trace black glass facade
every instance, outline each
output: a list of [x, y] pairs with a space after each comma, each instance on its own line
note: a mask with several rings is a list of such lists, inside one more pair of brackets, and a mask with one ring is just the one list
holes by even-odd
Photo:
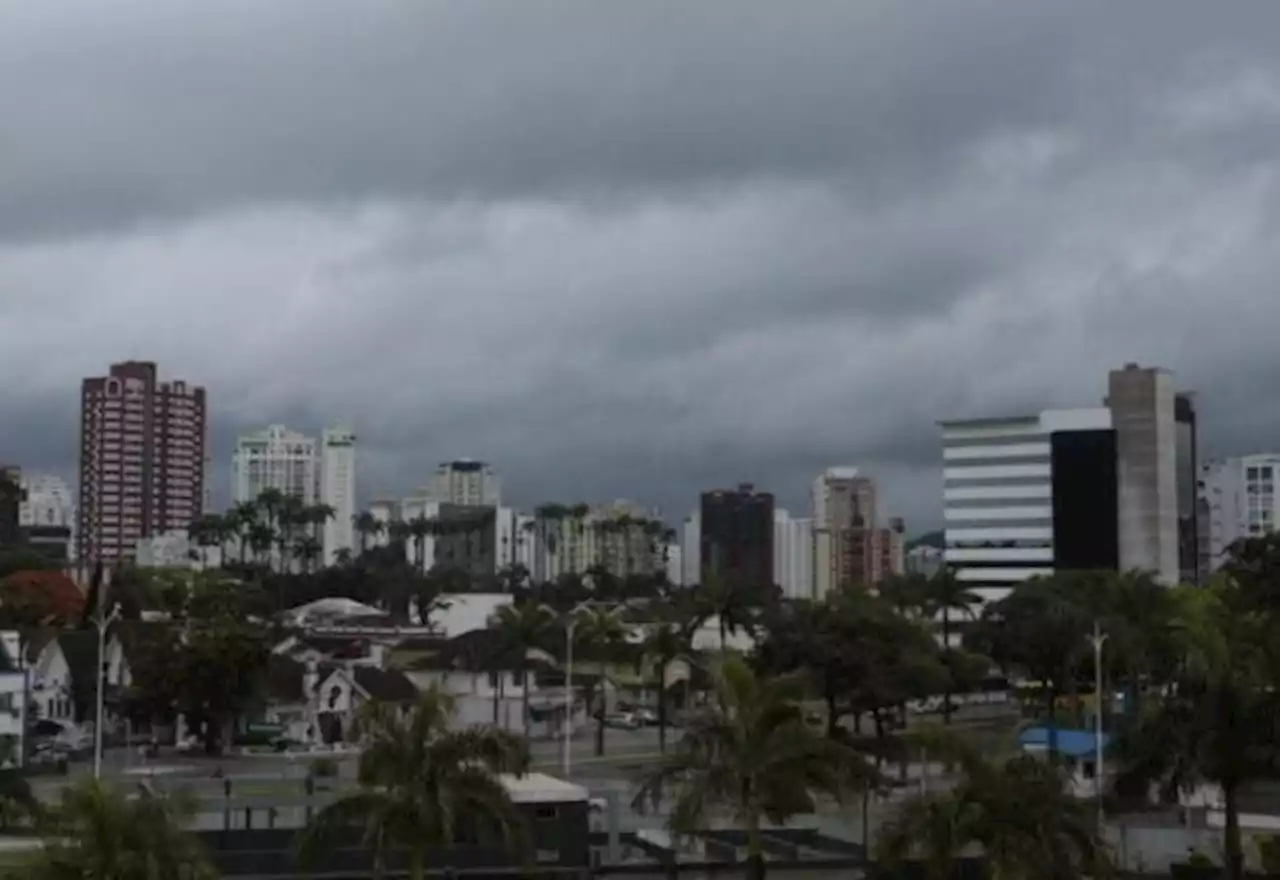
[[1051, 437], [1054, 565], [1056, 570], [1117, 570], [1119, 565], [1117, 454], [1115, 430], [1056, 431]]
[[701, 497], [701, 530], [700, 549], [703, 581], [716, 578], [736, 585], [767, 588], [773, 586], [774, 497], [771, 493], [757, 492], [750, 484], [742, 484], [735, 490], [721, 490], [703, 493]]

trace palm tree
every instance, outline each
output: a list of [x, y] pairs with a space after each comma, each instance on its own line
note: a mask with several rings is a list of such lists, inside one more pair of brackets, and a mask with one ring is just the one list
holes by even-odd
[[384, 529], [385, 524], [378, 520], [371, 511], [364, 510], [352, 516], [353, 526], [359, 537], [359, 548], [361, 556], [367, 551], [370, 538], [375, 536]]
[[747, 596], [728, 579], [708, 573], [703, 579], [703, 583], [696, 588], [700, 620], [705, 621], [713, 617], [717, 619], [719, 631], [721, 652], [726, 648], [727, 635], [736, 633], [748, 623]]
[[[981, 597], [958, 579], [949, 567], [944, 567], [924, 583], [923, 609], [929, 619], [940, 619], [944, 662], [951, 668], [952, 647], [951, 642], [951, 616], [954, 611], [972, 619], [974, 615], [973, 609], [981, 603]], [[943, 725], [950, 725], [952, 713], [952, 676], [948, 676], [943, 703]]]
[[184, 828], [192, 813], [192, 805], [184, 800], [156, 795], [144, 785], [132, 796], [99, 780], [87, 779], [62, 791], [61, 800], [49, 817], [44, 845], [25, 875], [35, 880], [62, 880], [73, 877], [94, 880], [168, 880], [175, 877], [214, 878], [218, 876], [196, 838]]
[[249, 534], [254, 525], [259, 522], [259, 510], [254, 502], [240, 502], [235, 505], [228, 514], [228, 525], [234, 535], [238, 538], [240, 562], [242, 566], [248, 563], [248, 552], [250, 548]]
[[455, 707], [449, 696], [431, 689], [408, 716], [384, 704], [370, 703], [359, 727], [368, 742], [358, 761], [359, 792], [343, 797], [320, 810], [300, 835], [297, 844], [301, 857], [313, 861], [356, 828], [361, 831], [363, 845], [372, 850], [375, 876], [383, 876], [388, 856], [397, 849], [406, 853], [411, 880], [425, 878], [427, 855], [434, 849], [453, 845], [467, 832], [490, 831], [507, 844], [522, 847], [526, 841], [524, 824], [498, 774], [524, 774], [529, 762], [527, 743], [521, 737], [491, 728], [450, 729]]
[[1001, 880], [1076, 880], [1082, 876], [1105, 877], [1110, 866], [1092, 805], [1073, 797], [1058, 766], [1033, 756], [1020, 755], [1003, 762], [991, 762], [954, 736], [944, 736], [939, 732], [920, 736], [933, 754], [943, 755], [961, 771], [961, 780], [945, 793], [920, 795], [906, 802], [880, 831], [878, 859], [894, 865], [912, 859], [920, 861], [924, 880], [953, 880], [956, 859], [978, 845]]
[[847, 793], [875, 782], [875, 772], [861, 756], [843, 744], [813, 733], [804, 722], [800, 701], [804, 691], [796, 678], [759, 679], [739, 657], [727, 656], [716, 670], [715, 699], [707, 711], [692, 717], [680, 744], [642, 779], [632, 807], [641, 811], [658, 810], [668, 792], [675, 797], [669, 821], [672, 832], [688, 836], [706, 828], [713, 810], [725, 815], [745, 830], [749, 878], [765, 878], [764, 823], [781, 824], [796, 815], [814, 812], [819, 794], [842, 800]]
[[310, 573], [314, 568], [323, 551], [323, 546], [320, 540], [313, 535], [305, 534], [296, 539], [292, 548], [293, 554], [300, 564], [303, 572]]
[[522, 682], [522, 714], [524, 735], [528, 737], [530, 721], [529, 700], [530, 681], [532, 674], [529, 664], [529, 651], [544, 651], [548, 648], [556, 625], [555, 613], [543, 604], [525, 603], [520, 605], [506, 605], [499, 607], [489, 622], [489, 626], [496, 629], [500, 633], [501, 655], [514, 659]]
[[655, 667], [657, 682], [657, 714], [660, 752], [666, 753], [666, 737], [668, 722], [668, 709], [667, 676], [670, 665], [677, 659], [687, 658], [691, 650], [691, 639], [687, 626], [669, 621], [665, 621], [658, 624], [648, 633], [643, 646], [644, 654], [652, 659]]
[[408, 522], [408, 536], [412, 541], [414, 549], [414, 555], [415, 565], [419, 572], [425, 573], [427, 569], [425, 559], [426, 539], [439, 531], [435, 520], [429, 519], [424, 515], [420, 514]]
[[[575, 616], [574, 645], [584, 658], [595, 661], [599, 676], [593, 695], [593, 709], [597, 723], [595, 750], [597, 756], [604, 755], [606, 705], [605, 680], [609, 663], [615, 658], [618, 648], [625, 642], [626, 630], [621, 617], [614, 609], [600, 606], [592, 606], [580, 610]], [[572, 687], [571, 682], [566, 682], [566, 687]]]
[[260, 522], [255, 524], [248, 530], [247, 543], [254, 553], [257, 561], [261, 563], [265, 556], [269, 567], [270, 561], [270, 550], [275, 546], [276, 534], [272, 527], [264, 523]]

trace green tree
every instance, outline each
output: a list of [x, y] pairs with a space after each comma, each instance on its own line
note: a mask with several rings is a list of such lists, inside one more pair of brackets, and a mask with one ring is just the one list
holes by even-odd
[[692, 717], [679, 744], [641, 782], [632, 806], [641, 811], [660, 809], [668, 794], [675, 800], [668, 818], [672, 833], [688, 836], [706, 828], [714, 814], [728, 818], [746, 831], [749, 877], [764, 878], [766, 867], [763, 838], [765, 822], [780, 824], [794, 816], [814, 812], [820, 794], [840, 800], [850, 791], [874, 784], [875, 772], [861, 756], [842, 743], [815, 734], [805, 725], [800, 703], [804, 691], [796, 679], [759, 679], [740, 658], [729, 656], [717, 668], [714, 701], [707, 710]]
[[1242, 879], [1244, 858], [1239, 821], [1241, 791], [1252, 781], [1275, 777], [1280, 763], [1280, 700], [1273, 685], [1280, 677], [1280, 627], [1270, 610], [1255, 603], [1256, 598], [1231, 579], [1222, 579], [1208, 588], [1182, 587], [1176, 592], [1176, 636], [1183, 661], [1171, 687], [1164, 688], [1160, 703], [1123, 730], [1114, 750], [1121, 769], [1116, 786], [1121, 793], [1145, 792], [1155, 782], [1165, 800], [1175, 802], [1178, 796], [1206, 783], [1221, 788], [1224, 807], [1224, 852], [1229, 879]]
[[669, 722], [668, 670], [672, 663], [682, 658], [691, 664], [692, 647], [688, 625], [670, 621], [660, 621], [648, 631], [642, 648], [643, 654], [651, 660], [655, 671], [657, 694], [657, 714], [660, 752], [665, 753], [667, 749], [667, 729]]
[[881, 829], [877, 858], [892, 865], [913, 859], [923, 866], [922, 880], [953, 880], [956, 859], [975, 844], [980, 846], [996, 875], [1003, 880], [1074, 880], [1107, 876], [1111, 868], [1091, 804], [1071, 796], [1063, 772], [1055, 765], [1024, 754], [1002, 762], [991, 762], [952, 736], [927, 735], [923, 738], [934, 755], [944, 755], [960, 772], [960, 780], [946, 792], [916, 796], [901, 805], [894, 818]]
[[407, 716], [390, 707], [371, 703], [360, 725], [367, 744], [358, 761], [359, 792], [344, 796], [319, 812], [298, 838], [298, 850], [304, 861], [315, 862], [332, 845], [358, 830], [364, 845], [373, 852], [376, 876], [383, 876], [389, 856], [398, 850], [406, 854], [411, 880], [425, 878], [427, 856], [433, 849], [450, 846], [467, 836], [491, 837], [517, 849], [527, 845], [526, 828], [498, 774], [526, 772], [529, 761], [527, 743], [520, 737], [488, 727], [450, 731], [454, 708], [450, 697], [433, 690]]
[[496, 629], [499, 634], [501, 654], [513, 661], [522, 683], [522, 720], [524, 735], [528, 736], [530, 723], [529, 696], [532, 674], [529, 658], [530, 651], [547, 651], [555, 631], [556, 621], [553, 611], [542, 604], [524, 603], [519, 605], [511, 604], [499, 607], [489, 622], [490, 627]]
[[192, 814], [192, 803], [182, 798], [158, 796], [142, 785], [133, 796], [98, 780], [88, 779], [63, 790], [61, 800], [49, 817], [45, 843], [23, 875], [34, 880], [168, 880], [179, 877], [214, 879], [218, 876], [196, 837], [184, 829]]
[[1087, 639], [1094, 623], [1071, 591], [1072, 577], [1066, 572], [1049, 577], [1036, 577], [1016, 585], [1009, 595], [986, 606], [979, 620], [967, 635], [966, 647], [989, 658], [1008, 674], [1016, 670], [1043, 686], [1044, 722], [1049, 728], [1049, 750], [1051, 758], [1056, 759], [1057, 704], [1060, 696], [1074, 696], [1077, 691], [1078, 675], [1082, 662], [1092, 654]]

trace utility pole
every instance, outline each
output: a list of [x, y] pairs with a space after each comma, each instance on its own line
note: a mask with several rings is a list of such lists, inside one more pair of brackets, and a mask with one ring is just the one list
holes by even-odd
[[108, 674], [108, 662], [106, 656], [106, 634], [109, 628], [120, 616], [120, 608], [117, 604], [109, 614], [105, 615], [100, 611], [94, 621], [98, 630], [97, 651], [97, 675], [93, 777], [100, 780], [103, 754], [104, 729], [105, 690]]
[[1095, 744], [1095, 780], [1098, 832], [1102, 834], [1104, 822], [1103, 798], [1104, 794], [1104, 753], [1102, 712], [1103, 714], [1103, 647], [1108, 635], [1103, 633], [1099, 622], [1095, 620], [1092, 634], [1089, 638], [1094, 652], [1095, 692], [1095, 711], [1094, 722]]

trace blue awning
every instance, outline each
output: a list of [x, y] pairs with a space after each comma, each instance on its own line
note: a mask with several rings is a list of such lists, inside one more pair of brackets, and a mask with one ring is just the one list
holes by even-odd
[[[1095, 735], [1092, 731], [1066, 728], [1057, 728], [1056, 733], [1056, 751], [1060, 754], [1077, 758], [1090, 758], [1096, 754], [1096, 742]], [[1047, 727], [1033, 727], [1023, 731], [1020, 737], [1020, 744], [1024, 747], [1048, 748], [1051, 741], [1051, 730]], [[1109, 735], [1102, 733], [1102, 746], [1105, 751], [1109, 741]]]

